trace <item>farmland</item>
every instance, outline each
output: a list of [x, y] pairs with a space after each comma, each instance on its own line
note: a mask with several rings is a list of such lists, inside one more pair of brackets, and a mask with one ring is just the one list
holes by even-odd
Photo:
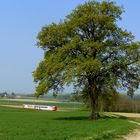
[[[83, 107], [78, 104], [70, 103], [65, 103], [59, 102], [61, 103], [47, 103], [50, 105], [56, 105], [60, 108], [64, 110], [65, 108], [65, 111], [59, 111], [53, 112], [47, 111], [29, 110], [13, 108], [0, 107], [0, 115], [1, 113], [0, 119], [0, 140], [24, 140], [22, 139], [31, 140], [94, 140], [92, 139], [99, 140], [113, 140], [113, 139], [121, 137], [123, 135], [125, 135], [130, 132], [134, 129], [138, 127], [134, 124], [130, 123], [129, 120], [124, 117], [110, 117], [103, 114], [102, 113], [102, 118], [96, 121], [94, 121], [88, 120], [89, 112], [87, 111], [82, 110]], [[24, 102], [10, 101], [0, 100], [0, 104], [14, 104], [20, 105]], [[39, 104], [48, 104], [46, 103], [36, 103]], [[29, 100], [28, 103], [30, 103]]]

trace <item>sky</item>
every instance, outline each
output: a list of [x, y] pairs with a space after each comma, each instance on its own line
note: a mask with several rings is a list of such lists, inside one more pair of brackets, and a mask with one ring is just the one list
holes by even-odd
[[[36, 85], [33, 81], [32, 73], [36, 68], [43, 57], [43, 51], [35, 45], [37, 41], [36, 37], [38, 33], [42, 27], [51, 23], [54, 22], [58, 23], [59, 21], [64, 19], [66, 15], [70, 13], [76, 6], [83, 3], [88, 0], [29, 0], [0, 0], [0, 92], [6, 91], [8, 92], [25, 93], [25, 94], [29, 93], [33, 93]], [[122, 16], [123, 18], [119, 24], [122, 28], [132, 32], [136, 36], [135, 41], [140, 41], [140, 29], [139, 31], [140, 20], [139, 16], [140, 10], [140, 0], [130, 0], [132, 1], [124, 0], [116, 0], [117, 5], [123, 5], [125, 12]]]

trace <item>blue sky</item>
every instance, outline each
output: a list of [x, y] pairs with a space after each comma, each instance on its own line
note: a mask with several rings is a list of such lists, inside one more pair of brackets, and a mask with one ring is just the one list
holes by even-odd
[[[40, 61], [43, 57], [43, 51], [36, 46], [36, 38], [37, 34], [41, 29], [42, 26], [49, 24], [53, 22], [58, 22], [62, 19], [68, 14], [79, 4], [83, 3], [88, 0], [59, 0], [2, 0], [0, 2], [0, 92], [4, 91], [22, 93], [33, 93], [35, 85], [33, 82], [32, 73], [35, 69]], [[116, 0], [118, 5], [123, 5], [126, 11], [123, 15], [123, 20], [119, 24], [122, 28], [127, 29], [133, 33], [136, 37], [136, 41], [140, 40], [140, 29], [139, 31], [140, 20], [139, 16], [140, 10], [140, 0], [127, 1], [129, 0]]]

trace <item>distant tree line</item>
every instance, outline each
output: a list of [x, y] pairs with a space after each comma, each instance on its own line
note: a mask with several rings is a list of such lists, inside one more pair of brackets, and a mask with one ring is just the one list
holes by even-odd
[[[140, 113], [140, 95], [135, 95], [132, 99], [131, 97], [126, 95], [127, 94], [117, 94], [109, 93], [107, 94], [111, 96], [106, 96], [106, 94], [100, 97], [98, 104], [99, 102], [99, 111], [102, 112], [127, 112]], [[73, 101], [81, 102], [86, 103], [86, 108], [88, 109], [90, 106], [90, 104], [87, 104], [87, 100], [85, 97], [83, 100], [83, 95], [80, 93], [72, 93], [70, 100]]]
[[140, 95], [137, 95], [132, 98], [126, 95], [122, 94], [121, 96], [120, 94], [116, 102], [110, 106], [106, 106], [103, 111], [118, 112], [127, 112], [140, 113]]
[[5, 91], [4, 92], [0, 92], [0, 97], [3, 98], [15, 98], [16, 97], [16, 93], [12, 92], [13, 93], [9, 93]]

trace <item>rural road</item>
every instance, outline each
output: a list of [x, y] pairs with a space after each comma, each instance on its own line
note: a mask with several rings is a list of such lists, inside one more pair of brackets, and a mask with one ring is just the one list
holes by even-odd
[[140, 129], [139, 131], [138, 129], [134, 131], [128, 135], [124, 137], [124, 140], [140, 140]]
[[[140, 130], [139, 129], [135, 129], [134, 131], [126, 136], [122, 137], [125, 139], [123, 140], [140, 140]], [[140, 126], [140, 123], [132, 121], [129, 122], [134, 123]]]
[[[115, 112], [111, 112], [111, 114], [115, 115], [122, 116], [130, 118], [140, 118], [140, 113], [125, 113]], [[139, 138], [139, 140], [140, 140], [140, 139]]]
[[61, 103], [61, 102], [56, 100], [52, 101], [47, 100], [35, 99], [1, 99], [7, 101], [11, 101], [24, 102], [34, 102], [32, 103], [36, 102], [47, 103]]

